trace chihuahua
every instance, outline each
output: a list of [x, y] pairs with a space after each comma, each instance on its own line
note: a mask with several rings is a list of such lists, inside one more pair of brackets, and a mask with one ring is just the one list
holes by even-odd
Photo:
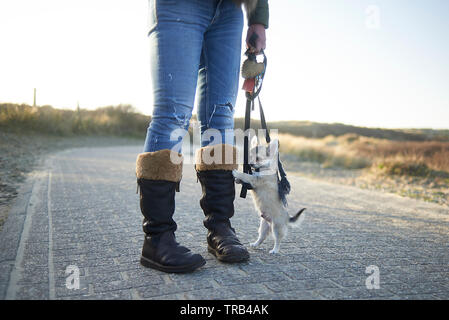
[[266, 238], [271, 231], [274, 239], [274, 245], [273, 249], [269, 251], [272, 255], [278, 253], [280, 249], [280, 243], [287, 235], [289, 225], [299, 226], [304, 219], [304, 208], [300, 210], [292, 217], [290, 217], [279, 195], [278, 188], [278, 164], [279, 142], [276, 138], [267, 145], [260, 145], [256, 135], [251, 141], [251, 145], [249, 157], [251, 166], [255, 171], [252, 175], [233, 170], [233, 173], [236, 183], [241, 184], [242, 182], [251, 185], [252, 189], [250, 190], [254, 204], [260, 216], [260, 222], [258, 239], [253, 243], [249, 244], [253, 247], [259, 246]]

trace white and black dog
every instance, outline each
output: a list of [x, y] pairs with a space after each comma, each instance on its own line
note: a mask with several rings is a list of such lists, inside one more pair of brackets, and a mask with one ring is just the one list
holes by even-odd
[[279, 142], [275, 138], [268, 146], [259, 144], [257, 137], [253, 137], [251, 141], [250, 158], [251, 167], [258, 170], [251, 175], [234, 170], [232, 175], [236, 178], [236, 183], [249, 183], [252, 187], [251, 192], [255, 207], [260, 216], [260, 221], [259, 234], [258, 239], [250, 245], [255, 247], [261, 244], [271, 231], [274, 239], [274, 246], [270, 253], [274, 254], [279, 252], [280, 246], [280, 242], [286, 237], [288, 230], [288, 225], [292, 225], [299, 226], [304, 219], [303, 208], [292, 217], [288, 213], [279, 195], [278, 188], [278, 162]]

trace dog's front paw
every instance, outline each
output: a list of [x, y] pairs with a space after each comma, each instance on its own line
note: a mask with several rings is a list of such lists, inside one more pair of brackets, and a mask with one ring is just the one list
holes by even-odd
[[279, 249], [274, 249], [274, 248], [268, 252], [271, 254], [277, 254], [279, 251]]
[[238, 178], [239, 172], [237, 170], [233, 170], [232, 173], [235, 179], [235, 183], [240, 184], [242, 184], [243, 183], [241, 179]]

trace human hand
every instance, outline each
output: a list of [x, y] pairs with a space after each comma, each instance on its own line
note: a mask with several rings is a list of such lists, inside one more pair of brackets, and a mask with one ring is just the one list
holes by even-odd
[[[248, 28], [246, 40], [247, 47], [250, 51], [252, 53], [256, 53], [256, 54], [260, 53], [260, 51], [265, 49], [266, 47], [266, 41], [265, 26], [261, 24], [253, 24]], [[254, 47], [254, 43], [250, 44], [250, 39], [255, 35], [257, 35], [255, 42], [255, 46]]]

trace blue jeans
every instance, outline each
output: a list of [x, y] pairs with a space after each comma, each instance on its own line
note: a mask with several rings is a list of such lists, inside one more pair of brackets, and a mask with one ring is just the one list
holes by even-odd
[[[153, 85], [152, 92], [154, 101], [152, 119], [148, 129], [144, 149], [144, 153], [166, 149], [181, 152], [181, 141], [188, 127], [194, 104], [196, 91], [198, 86], [197, 114], [202, 136], [202, 146], [221, 143], [234, 144], [234, 109], [238, 91], [243, 21], [242, 9], [229, 0], [149, 0], [149, 35], [151, 51], [151, 73]], [[211, 132], [207, 129], [217, 129], [221, 134], [221, 139], [206, 139], [205, 133]]]

